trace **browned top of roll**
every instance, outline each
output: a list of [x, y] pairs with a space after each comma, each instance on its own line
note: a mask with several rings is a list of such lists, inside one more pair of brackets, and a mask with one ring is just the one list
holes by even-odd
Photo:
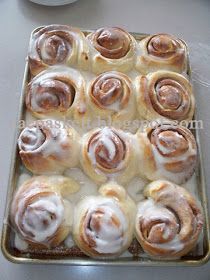
[[184, 170], [188, 171], [192, 169], [196, 162], [196, 151], [197, 153], [196, 143], [195, 139], [191, 132], [187, 128], [180, 126], [176, 126], [164, 124], [157, 127], [151, 131], [149, 137], [152, 144], [157, 150], [160, 156], [161, 156], [170, 160], [164, 163], [165, 169], [169, 171], [174, 173], [183, 172]]
[[92, 100], [97, 106], [102, 108], [107, 107], [108, 107], [113, 104], [118, 104], [117, 108], [114, 108], [117, 110], [122, 109], [128, 104], [131, 93], [130, 82], [128, 77], [122, 73], [113, 71], [109, 72], [107, 72], [100, 75], [94, 80], [91, 86], [90, 95], [90, 96]]
[[129, 34], [124, 30], [120, 28], [115, 27], [112, 27], [108, 28], [103, 28], [99, 29], [93, 33], [88, 37], [90, 41], [97, 51], [98, 50], [101, 54], [101, 55], [107, 58], [114, 59], [118, 59], [123, 57], [127, 54], [130, 49], [130, 45], [131, 41]]
[[180, 40], [168, 34], [158, 34], [153, 36], [152, 36], [148, 42], [147, 47], [148, 54], [155, 56], [155, 57], [166, 58], [166, 59], [171, 57], [178, 53], [182, 53], [184, 51]]
[[75, 89], [72, 83], [69, 79], [64, 76], [55, 73], [54, 76], [50, 76], [44, 75], [37, 79], [36, 77], [29, 83], [28, 87], [28, 91], [26, 97], [26, 105], [28, 109], [37, 113], [49, 113], [55, 111], [62, 112], [66, 112], [70, 108], [74, 101], [75, 95]]
[[40, 60], [49, 65], [52, 65], [61, 63], [65, 62], [72, 50], [73, 42], [73, 37], [71, 33], [74, 29], [69, 26], [61, 25], [50, 25], [41, 29], [37, 32], [35, 34], [33, 38], [35, 44], [34, 47], [40, 59]]
[[159, 114], [172, 119], [176, 119], [180, 120], [184, 119], [187, 115], [190, 109], [191, 103], [190, 92], [188, 92], [184, 85], [179, 81], [175, 79], [169, 78], [167, 77], [156, 81], [156, 83], [151, 85], [149, 89], [149, 94], [151, 102], [153, 107]]

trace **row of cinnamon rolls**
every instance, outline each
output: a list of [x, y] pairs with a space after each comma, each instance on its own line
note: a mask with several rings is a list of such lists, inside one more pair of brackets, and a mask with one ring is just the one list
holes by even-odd
[[203, 216], [199, 205], [193, 196], [185, 189], [175, 184], [168, 181], [162, 180], [155, 181], [146, 186], [144, 193], [145, 198], [136, 205], [123, 187], [114, 182], [110, 182], [100, 187], [97, 195], [89, 195], [81, 198], [76, 205], [70, 202], [69, 197], [79, 190], [79, 183], [68, 177], [58, 175], [56, 176], [36, 176], [24, 182], [15, 193], [11, 206], [10, 216], [12, 225], [19, 236], [32, 248], [52, 248], [62, 245], [63, 241], [71, 234], [76, 245], [88, 256], [96, 258], [108, 258], [118, 256], [128, 249], [135, 235], [144, 251], [152, 257], [168, 259], [177, 258], [187, 254], [197, 243], [203, 224]]
[[20, 156], [24, 164], [29, 170], [35, 174], [45, 174], [62, 173], [67, 169], [75, 167], [80, 167], [95, 183], [100, 184], [105, 183], [111, 180], [115, 180], [121, 184], [126, 184], [135, 176], [139, 176], [150, 180], [165, 179], [169, 180], [178, 184], [182, 184], [190, 178], [194, 172], [197, 159], [197, 148], [195, 139], [190, 130], [185, 127], [171, 123], [161, 123], [140, 129], [134, 134], [110, 127], [96, 128], [81, 136], [77, 132], [73, 127], [67, 126], [62, 122], [54, 120], [44, 120], [33, 123], [22, 130], [18, 142]]
[[26, 98], [26, 108], [37, 118], [65, 118], [74, 120], [80, 124], [88, 121], [92, 121], [98, 117], [103, 120], [110, 120], [114, 126], [123, 127], [125, 122], [137, 119], [153, 120], [158, 119], [165, 120], [188, 121], [193, 118], [195, 107], [195, 102], [191, 84], [186, 77], [178, 73], [162, 70], [132, 78], [121, 72], [113, 71], [106, 72], [94, 77], [85, 77], [79, 71], [72, 68], [61, 66], [53, 66], [42, 72], [31, 80], [27, 87]]
[[33, 33], [30, 41], [29, 54], [29, 64], [32, 75], [37, 75], [40, 71], [44, 70], [50, 66], [57, 64], [61, 64], [70, 66], [74, 66], [80, 69], [87, 70], [97, 74], [107, 71], [112, 70], [127, 72], [135, 68], [143, 74], [161, 69], [169, 70], [181, 73], [186, 70], [187, 64], [187, 51], [185, 43], [181, 40], [173, 36], [166, 34], [160, 34], [149, 36], [139, 42], [136, 41], [133, 36], [126, 31], [117, 27], [101, 28], [91, 33], [85, 37], [84, 33], [77, 28], [63, 25], [49, 25], [38, 30]]

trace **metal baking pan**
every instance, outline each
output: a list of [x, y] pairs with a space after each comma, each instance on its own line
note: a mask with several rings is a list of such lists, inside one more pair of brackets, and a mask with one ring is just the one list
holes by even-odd
[[[18, 154], [17, 141], [20, 132], [18, 124], [20, 120], [23, 120], [26, 111], [24, 99], [26, 86], [30, 78], [28, 63], [26, 62], [25, 70], [19, 107], [17, 118], [17, 128], [15, 134], [12, 153], [10, 173], [8, 184], [7, 201], [5, 210], [5, 214], [2, 232], [1, 247], [4, 256], [10, 261], [16, 263], [50, 264], [75, 265], [82, 265], [125, 266], [192, 266], [201, 265], [207, 262], [210, 257], [210, 231], [208, 215], [208, 202], [206, 192], [206, 188], [203, 164], [202, 157], [202, 153], [200, 145], [199, 131], [195, 129], [195, 135], [198, 147], [198, 165], [196, 173], [198, 193], [199, 199], [202, 205], [205, 223], [204, 222], [203, 232], [202, 253], [198, 254], [189, 254], [178, 260], [165, 261], [163, 260], [152, 260], [147, 255], [143, 254], [139, 256], [124, 257], [108, 260], [97, 260], [87, 257], [81, 253], [77, 252], [74, 255], [69, 253], [68, 249], [60, 248], [46, 250], [41, 253], [31, 251], [22, 253], [14, 248], [14, 233], [9, 224], [9, 209], [13, 194], [17, 184], [17, 180], [20, 173], [21, 162]], [[137, 33], [131, 33], [138, 42], [149, 34]], [[191, 75], [190, 65], [188, 58], [188, 68], [187, 73], [190, 78]], [[86, 35], [93, 30], [82, 30]], [[32, 33], [37, 31], [42, 27], [38, 27]]]

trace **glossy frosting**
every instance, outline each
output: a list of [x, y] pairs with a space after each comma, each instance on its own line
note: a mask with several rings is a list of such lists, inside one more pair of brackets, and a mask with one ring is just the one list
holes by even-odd
[[126, 154], [126, 145], [123, 139], [113, 130], [107, 127], [106, 127], [101, 130], [92, 135], [92, 136], [89, 141], [88, 146], [88, 154], [93, 164], [100, 168], [110, 170], [114, 169], [119, 170], [122, 168], [122, 164]]
[[136, 232], [138, 240], [146, 252], [153, 256], [166, 258], [182, 256], [188, 252], [194, 245], [196, 243], [202, 227], [203, 221], [202, 215], [199, 207], [193, 197], [184, 189], [170, 182], [162, 180], [151, 182], [145, 189], [144, 193], [147, 199], [139, 203], [136, 219]]

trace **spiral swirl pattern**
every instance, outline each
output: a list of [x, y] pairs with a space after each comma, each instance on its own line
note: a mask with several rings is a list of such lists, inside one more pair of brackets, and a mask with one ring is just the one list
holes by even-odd
[[[155, 86], [156, 96], [150, 94], [150, 97], [156, 110], [158, 111], [160, 106], [159, 105], [164, 108], [163, 109], [172, 111], [172, 114], [166, 111], [165, 115], [171, 117], [169, 118], [176, 119], [179, 115], [179, 111], [182, 110], [183, 115], [187, 115], [186, 114], [189, 110], [190, 103], [190, 99], [189, 96], [181, 84], [174, 80], [169, 79], [165, 78], [167, 79], [158, 80]], [[157, 97], [158, 102], [157, 107], [155, 102]]]
[[25, 182], [18, 190], [14, 197], [11, 207], [11, 215], [13, 224], [20, 235], [26, 240], [35, 244], [42, 244], [47, 246], [51, 246], [54, 242], [56, 244], [62, 241], [62, 237], [61, 230], [65, 235], [65, 230], [63, 227], [65, 207], [62, 198], [59, 193], [52, 191], [47, 183], [45, 177], [34, 177], [34, 178]]
[[27, 109], [30, 110], [35, 117], [42, 118], [48, 116], [55, 116], [60, 117], [72, 115], [72, 117], [84, 116], [86, 110], [84, 92], [84, 80], [80, 73], [74, 69], [65, 67], [58, 66], [54, 66], [49, 69], [42, 72], [38, 75], [32, 79], [28, 86], [28, 90], [25, 98]]
[[192, 133], [185, 127], [179, 125], [175, 125], [170, 122], [166, 123], [166, 122], [151, 128], [144, 129], [145, 131], [137, 133], [139, 141], [140, 148], [142, 152], [141, 159], [144, 163], [140, 168], [140, 174], [150, 180], [156, 180], [165, 178], [177, 184], [182, 184], [190, 178], [193, 174], [195, 170], [197, 157], [197, 148], [195, 139]]
[[187, 48], [185, 43], [181, 40], [171, 35], [167, 34], [157, 34], [155, 35], [149, 36], [140, 41], [139, 47], [140, 52], [138, 56], [137, 55], [136, 66], [137, 70], [144, 74], [146, 74], [163, 69], [161, 70], [169, 70], [175, 72], [182, 73], [186, 71], [187, 65]]
[[55, 111], [60, 112], [66, 112], [72, 105], [74, 101], [75, 95], [75, 89], [72, 84], [65, 80], [65, 77], [59, 76], [49, 77], [43, 75], [40, 80], [36, 78], [30, 82], [27, 96], [26, 101], [27, 108], [34, 112], [41, 114], [45, 114], [50, 113]]
[[114, 182], [103, 185], [99, 189], [99, 196], [89, 196], [81, 200], [77, 205], [75, 210], [73, 232], [73, 236], [76, 243], [83, 252], [89, 256], [97, 258], [102, 258], [119, 255], [128, 248], [132, 241], [134, 228], [134, 221], [136, 209], [135, 203], [132, 200], [127, 194], [124, 188]]
[[196, 144], [195, 140], [193, 136], [188, 129], [182, 127], [178, 127], [178, 126], [174, 128], [167, 125], [162, 125], [153, 130], [150, 135], [150, 141], [157, 154], [155, 155], [159, 154], [161, 158], [169, 159], [169, 162], [165, 162], [164, 167], [166, 170], [175, 173], [183, 172], [183, 170], [187, 171], [193, 167], [194, 170], [196, 158]]
[[61, 64], [66, 65], [77, 65], [86, 68], [86, 65], [88, 57], [88, 52], [83, 33], [79, 29], [64, 25], [49, 25], [33, 33], [30, 43], [29, 50], [29, 63], [30, 69], [33, 75], [37, 75], [41, 71], [53, 65]]
[[148, 54], [158, 57], [165, 58], [169, 58], [175, 55], [181, 51], [182, 51], [182, 45], [178, 39], [170, 35], [166, 34], [158, 34], [151, 37], [147, 44], [147, 48]]
[[94, 80], [91, 86], [90, 95], [92, 102], [100, 108], [104, 109], [108, 109], [116, 111], [123, 110], [128, 104], [130, 99], [131, 91], [131, 83], [128, 77], [122, 73], [113, 71], [109, 72], [107, 72], [100, 75]]
[[115, 27], [111, 27], [113, 28], [103, 28], [99, 29], [90, 36], [88, 37], [91, 43], [100, 54], [105, 57], [111, 59], [118, 59], [124, 57], [129, 51], [131, 42], [130, 37], [128, 33], [122, 29]]
[[35, 173], [39, 174], [64, 171], [62, 169], [69, 167], [74, 166], [78, 163], [78, 158], [77, 154], [79, 149], [78, 143], [78, 136], [75, 130], [72, 128], [65, 129], [62, 122], [57, 122], [53, 120], [44, 120], [32, 124], [24, 129], [19, 136], [18, 143], [20, 156], [23, 162], [28, 169]]
[[119, 252], [124, 245], [126, 239], [124, 240], [126, 234], [127, 226], [127, 222], [125, 217], [122, 211], [118, 205], [111, 198], [103, 199], [102, 198], [97, 201], [95, 201], [94, 205], [88, 209], [81, 223], [81, 237], [88, 247], [100, 254], [114, 254]]
[[201, 230], [202, 229], [203, 219], [201, 211], [193, 197], [184, 189], [174, 184], [167, 181], [163, 181], [159, 180], [149, 184], [145, 191], [146, 200], [139, 203], [136, 221], [136, 236], [145, 251], [150, 255], [165, 258], [179, 257], [189, 252], [193, 247], [197, 241]]
[[72, 40], [71, 35], [70, 37], [68, 33], [61, 31], [59, 32], [55, 30], [51, 30], [41, 34], [43, 35], [41, 35], [38, 39], [36, 45], [37, 51], [39, 55], [43, 62], [49, 65], [53, 65], [57, 63], [61, 63], [64, 62], [71, 51], [72, 45]]
[[126, 145], [124, 141], [118, 134], [115, 130], [107, 128], [103, 128], [105, 129], [100, 130], [94, 134], [92, 136], [89, 140], [87, 148], [87, 152], [94, 165], [96, 165], [99, 169], [104, 170], [108, 172], [113, 172], [117, 170], [119, 171], [123, 166], [122, 164], [126, 156]]
[[185, 120], [191, 120], [193, 116], [195, 107], [195, 102], [193, 94], [191, 85], [186, 78], [179, 74], [168, 71], [158, 71], [153, 73], [146, 76], [137, 77], [136, 81], [138, 109], [140, 116], [149, 120], [157, 119], [172, 120], [176, 120], [180, 121]]

